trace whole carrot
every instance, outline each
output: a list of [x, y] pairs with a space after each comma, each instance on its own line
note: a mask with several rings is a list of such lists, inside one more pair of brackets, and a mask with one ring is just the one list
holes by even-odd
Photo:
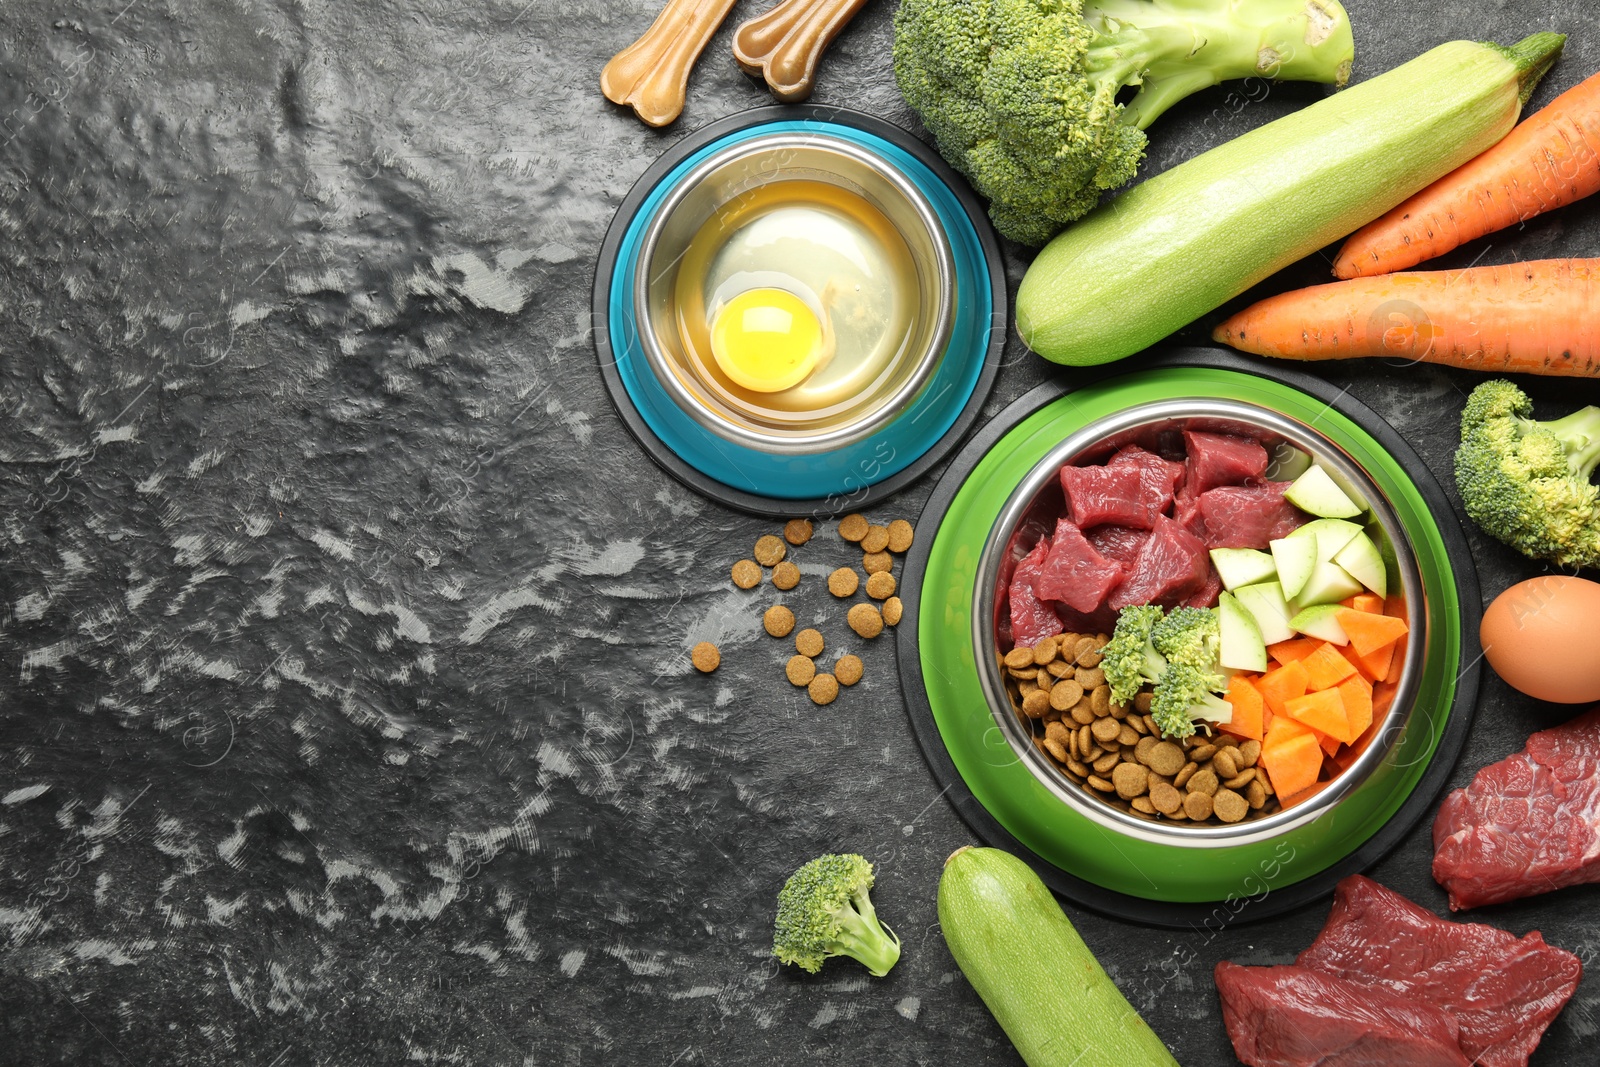
[[1479, 371], [1600, 378], [1600, 259], [1557, 259], [1452, 271], [1412, 272], [1329, 283], [1267, 298], [1230, 317], [1214, 330], [1214, 339], [1253, 354], [1302, 360], [1378, 357], [1435, 363]]
[[1343, 279], [1383, 274], [1407, 268], [1451, 250], [1464, 243], [1600, 191], [1600, 73], [1565, 92], [1517, 126], [1500, 142], [1354, 233], [1345, 244], [1334, 265], [1334, 275]]

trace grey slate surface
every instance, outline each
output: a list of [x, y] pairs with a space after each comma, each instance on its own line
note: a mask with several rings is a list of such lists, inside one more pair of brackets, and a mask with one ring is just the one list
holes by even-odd
[[[782, 650], [758, 629], [766, 596], [733, 591], [726, 568], [774, 524], [722, 510], [664, 479], [626, 435], [599, 384], [587, 329], [592, 262], [612, 213], [639, 172], [682, 132], [769, 99], [731, 64], [726, 29], [710, 45], [677, 126], [652, 132], [599, 98], [597, 70], [654, 17], [654, 1], [487, 0], [483, 4], [152, 0], [93, 5], [18, 0], [0, 11], [0, 1060], [3, 1064], [176, 1064], [1007, 1064], [1019, 1061], [944, 949], [932, 901], [942, 858], [971, 839], [919, 758], [899, 697], [889, 636], [862, 650], [867, 680], [823, 710], [781, 680]], [[1185, 1065], [1232, 1064], [1209, 972], [1217, 960], [1284, 963], [1316, 933], [1324, 905], [1220, 933], [1157, 931], [1069, 909], [1089, 946]], [[879, 864], [878, 907], [906, 938], [904, 962], [881, 982], [840, 961], [811, 978], [769, 958], [772, 897], [791, 868], [817, 852], [849, 849]], [[1600, 67], [1600, 14], [1557, 1], [1351, 2], [1360, 78], [1454, 37], [1512, 40], [1542, 27], [1573, 35], [1535, 106]], [[1324, 372], [1397, 426], [1444, 479], [1468, 374], [1373, 365]], [[828, 54], [816, 101], [857, 107], [915, 129], [888, 72], [890, 2], [876, 3]], [[1171, 112], [1155, 130], [1147, 174], [1316, 98], [1320, 89], [1283, 85], [1257, 103], [1214, 90]], [[1443, 265], [1600, 253], [1600, 205], [1590, 201], [1458, 250]], [[1455, 785], [1565, 714], [1516, 695], [1490, 675]], [[1600, 960], [1593, 886], [1474, 915]], [[1592, 975], [1548, 1034], [1536, 1064], [1594, 1063], [1600, 988]], [[801, 553], [806, 581], [789, 602], [821, 619], [833, 648], [855, 650], [819, 580], [848, 556], [828, 527]], [[1423, 905], [1442, 911], [1424, 824], [1371, 873]], [[1486, 595], [1538, 569], [1468, 530]], [[990, 412], [1053, 373], [1013, 339]], [[1597, 398], [1594, 383], [1541, 382], [1533, 390], [1549, 413]], [[721, 643], [725, 666], [709, 679], [689, 670], [685, 649], [702, 637]], [[1263, 292], [1326, 277], [1316, 258], [1263, 285]], [[926, 482], [877, 512], [915, 516]], [[1009, 250], [1013, 287], [1027, 257]]]

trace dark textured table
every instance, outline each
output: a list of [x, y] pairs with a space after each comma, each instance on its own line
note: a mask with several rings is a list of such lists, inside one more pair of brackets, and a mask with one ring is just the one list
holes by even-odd
[[[0, 1027], [4, 1064], [486, 1064], [1013, 1063], [1017, 1058], [948, 955], [935, 922], [934, 889], [943, 857], [972, 839], [920, 759], [899, 697], [890, 635], [861, 649], [867, 678], [826, 709], [782, 681], [783, 648], [759, 632], [766, 595], [732, 589], [727, 567], [774, 524], [728, 512], [667, 481], [623, 431], [595, 372], [588, 313], [592, 263], [613, 210], [646, 165], [682, 132], [769, 99], [733, 67], [725, 30], [707, 50], [678, 125], [653, 132], [599, 98], [598, 68], [654, 16], [655, 1], [490, 0], [484, 4], [149, 0], [94, 5], [16, 1], [0, 12]], [[1283, 963], [1310, 940], [1327, 911], [1322, 902], [1281, 920], [1175, 934], [1069, 909], [1085, 940], [1186, 1065], [1233, 1063], [1209, 972], [1218, 959]], [[861, 850], [879, 865], [879, 908], [906, 938], [904, 961], [883, 981], [838, 961], [813, 978], [770, 959], [773, 895], [794, 865], [825, 850]], [[1362, 78], [1453, 37], [1511, 40], [1547, 27], [1573, 36], [1535, 105], [1600, 67], [1600, 16], [1554, 0], [1350, 3]], [[1367, 364], [1326, 374], [1392, 421], [1444, 479], [1468, 374]], [[1322, 89], [1285, 84], [1254, 103], [1220, 88], [1178, 107], [1155, 128], [1147, 174], [1315, 99]], [[891, 83], [889, 2], [878, 2], [830, 51], [816, 97], [916, 126]], [[1446, 265], [1600, 252], [1600, 210], [1590, 201], [1461, 249]], [[1600, 960], [1596, 890], [1587, 886], [1472, 915]], [[1489, 675], [1455, 785], [1567, 713], [1517, 696]], [[1594, 1063], [1600, 980], [1591, 975], [1547, 1035], [1536, 1064]], [[1371, 873], [1438, 911], [1425, 823]], [[790, 602], [832, 619], [820, 576], [848, 557], [828, 526], [798, 555], [806, 578]], [[1013, 341], [988, 411], [1057, 373]], [[1486, 596], [1537, 569], [1469, 530]], [[1592, 384], [1542, 382], [1534, 391], [1550, 413], [1600, 392]], [[710, 678], [690, 671], [686, 649], [701, 638], [721, 644], [725, 665]], [[914, 516], [929, 490], [925, 481], [878, 513]], [[1262, 290], [1325, 278], [1316, 256]], [[836, 649], [860, 645], [835, 620], [825, 627]], [[1008, 250], [1013, 287], [1028, 257]]]

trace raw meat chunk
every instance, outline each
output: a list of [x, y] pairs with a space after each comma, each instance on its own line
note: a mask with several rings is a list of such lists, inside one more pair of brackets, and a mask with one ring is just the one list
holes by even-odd
[[1225, 1025], [1240, 1061], [1255, 1067], [1470, 1067], [1458, 1043], [1459, 1025], [1449, 1013], [1430, 1004], [1298, 966], [1248, 967], [1222, 960], [1215, 968], [1215, 979], [1221, 1000]]
[[1461, 1048], [1477, 1067], [1524, 1067], [1547, 1027], [1574, 993], [1583, 971], [1578, 956], [1547, 944], [1536, 931], [1522, 938], [1485, 924], [1449, 922], [1364, 876], [1352, 875], [1338, 883], [1332, 912], [1318, 937], [1295, 963], [1337, 977], [1378, 986], [1396, 994], [1421, 999], [1448, 1011], [1459, 1023]]
[[1063, 626], [1063, 632], [1084, 635], [1111, 634], [1117, 621], [1117, 613], [1104, 605], [1089, 613], [1083, 613], [1058, 602], [1056, 612]]
[[1035, 592], [1041, 599], [1058, 601], [1080, 612], [1089, 613], [1101, 606], [1108, 591], [1122, 579], [1124, 572], [1123, 564], [1104, 559], [1070, 520], [1060, 519], [1056, 525], [1054, 538], [1035, 585]]
[[1283, 537], [1309, 520], [1308, 516], [1283, 498], [1283, 493], [1293, 482], [1267, 482], [1257, 486], [1228, 486], [1211, 489], [1198, 497], [1197, 504], [1204, 531], [1203, 537], [1209, 548], [1244, 548], [1267, 549], [1269, 541]]
[[1062, 625], [1053, 608], [1048, 604], [1042, 602], [1036, 593], [1036, 584], [1042, 567], [1051, 547], [1049, 537], [1043, 537], [1030, 553], [1017, 563], [1008, 590], [1009, 609], [1014, 647], [1031, 647], [1044, 637], [1062, 633]]
[[1222, 589], [1222, 583], [1220, 577], [1216, 572], [1214, 566], [1210, 566], [1205, 582], [1198, 591], [1189, 596], [1184, 602], [1185, 606], [1205, 608], [1216, 606]]
[[1433, 876], [1448, 892], [1452, 911], [1520, 898], [1571, 885], [1600, 881], [1600, 711], [1599, 707], [1558, 727], [1532, 734], [1523, 751], [1480, 770], [1468, 787], [1451, 792], [1440, 807], [1433, 828]]
[[1207, 491], [1218, 486], [1239, 485], [1262, 478], [1268, 463], [1267, 449], [1253, 439], [1234, 435], [1185, 430], [1183, 434], [1187, 453], [1187, 471], [1184, 485], [1185, 493], [1193, 499]]
[[1204, 543], [1164, 516], [1157, 516], [1151, 535], [1142, 548], [1127, 577], [1112, 590], [1105, 603], [1117, 611], [1128, 605], [1154, 603], [1167, 607], [1177, 606], [1203, 587], [1212, 567]]
[[1160, 510], [1164, 511], [1171, 502], [1185, 474], [1185, 467], [1183, 463], [1165, 459], [1136, 445], [1128, 445], [1117, 452], [1106, 463], [1107, 467], [1132, 466], [1140, 469], [1146, 491], [1152, 500], [1160, 500]]
[[1165, 506], [1165, 501], [1148, 489], [1142, 467], [1126, 464], [1117, 467], [1097, 466], [1082, 467], [1064, 466], [1060, 472], [1060, 480], [1067, 503], [1068, 515], [1081, 530], [1103, 523], [1109, 523], [1149, 530]]
[[1090, 543], [1102, 557], [1127, 565], [1131, 565], [1150, 536], [1149, 531], [1114, 525], [1099, 525], [1084, 532]]

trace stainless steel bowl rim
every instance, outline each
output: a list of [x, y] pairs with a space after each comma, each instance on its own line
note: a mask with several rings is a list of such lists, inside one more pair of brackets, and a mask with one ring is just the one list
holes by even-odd
[[[1087, 424], [1052, 448], [1013, 491], [998, 514], [979, 558], [971, 624], [975, 657], [991, 714], [1016, 754], [1056, 797], [1106, 831], [1158, 844], [1205, 848], [1231, 847], [1268, 841], [1326, 815], [1368, 779], [1396, 746], [1412, 713], [1426, 647], [1424, 592], [1411, 541], [1382, 491], [1351, 456], [1310, 426], [1259, 405], [1217, 398], [1152, 401]], [[1085, 795], [1027, 739], [998, 668], [994, 630], [997, 570], [1015, 527], [1043, 487], [1070, 460], [1110, 436], [1153, 423], [1198, 418], [1225, 419], [1258, 426], [1284, 437], [1360, 489], [1393, 547], [1413, 629], [1394, 700], [1379, 730], [1358, 761], [1309, 801], [1262, 818], [1214, 826], [1178, 826], [1143, 820]]]
[[[793, 454], [812, 454], [839, 449], [872, 436], [900, 414], [932, 377], [948, 344], [954, 322], [955, 270], [947, 236], [930, 202], [902, 172], [880, 156], [845, 139], [822, 133], [772, 133], [740, 141], [708, 156], [681, 178], [655, 211], [641, 241], [635, 267], [633, 303], [638, 337], [655, 378], [677, 406], [708, 431], [736, 444], [762, 452]], [[818, 148], [846, 155], [878, 173], [906, 199], [924, 225], [934, 254], [938, 290], [942, 295], [930, 341], [908, 379], [865, 418], [815, 432], [765, 433], [714, 416], [685, 388], [669, 365], [651, 326], [647, 294], [652, 259], [662, 232], [681, 203], [709, 174], [741, 158], [788, 147]]]

